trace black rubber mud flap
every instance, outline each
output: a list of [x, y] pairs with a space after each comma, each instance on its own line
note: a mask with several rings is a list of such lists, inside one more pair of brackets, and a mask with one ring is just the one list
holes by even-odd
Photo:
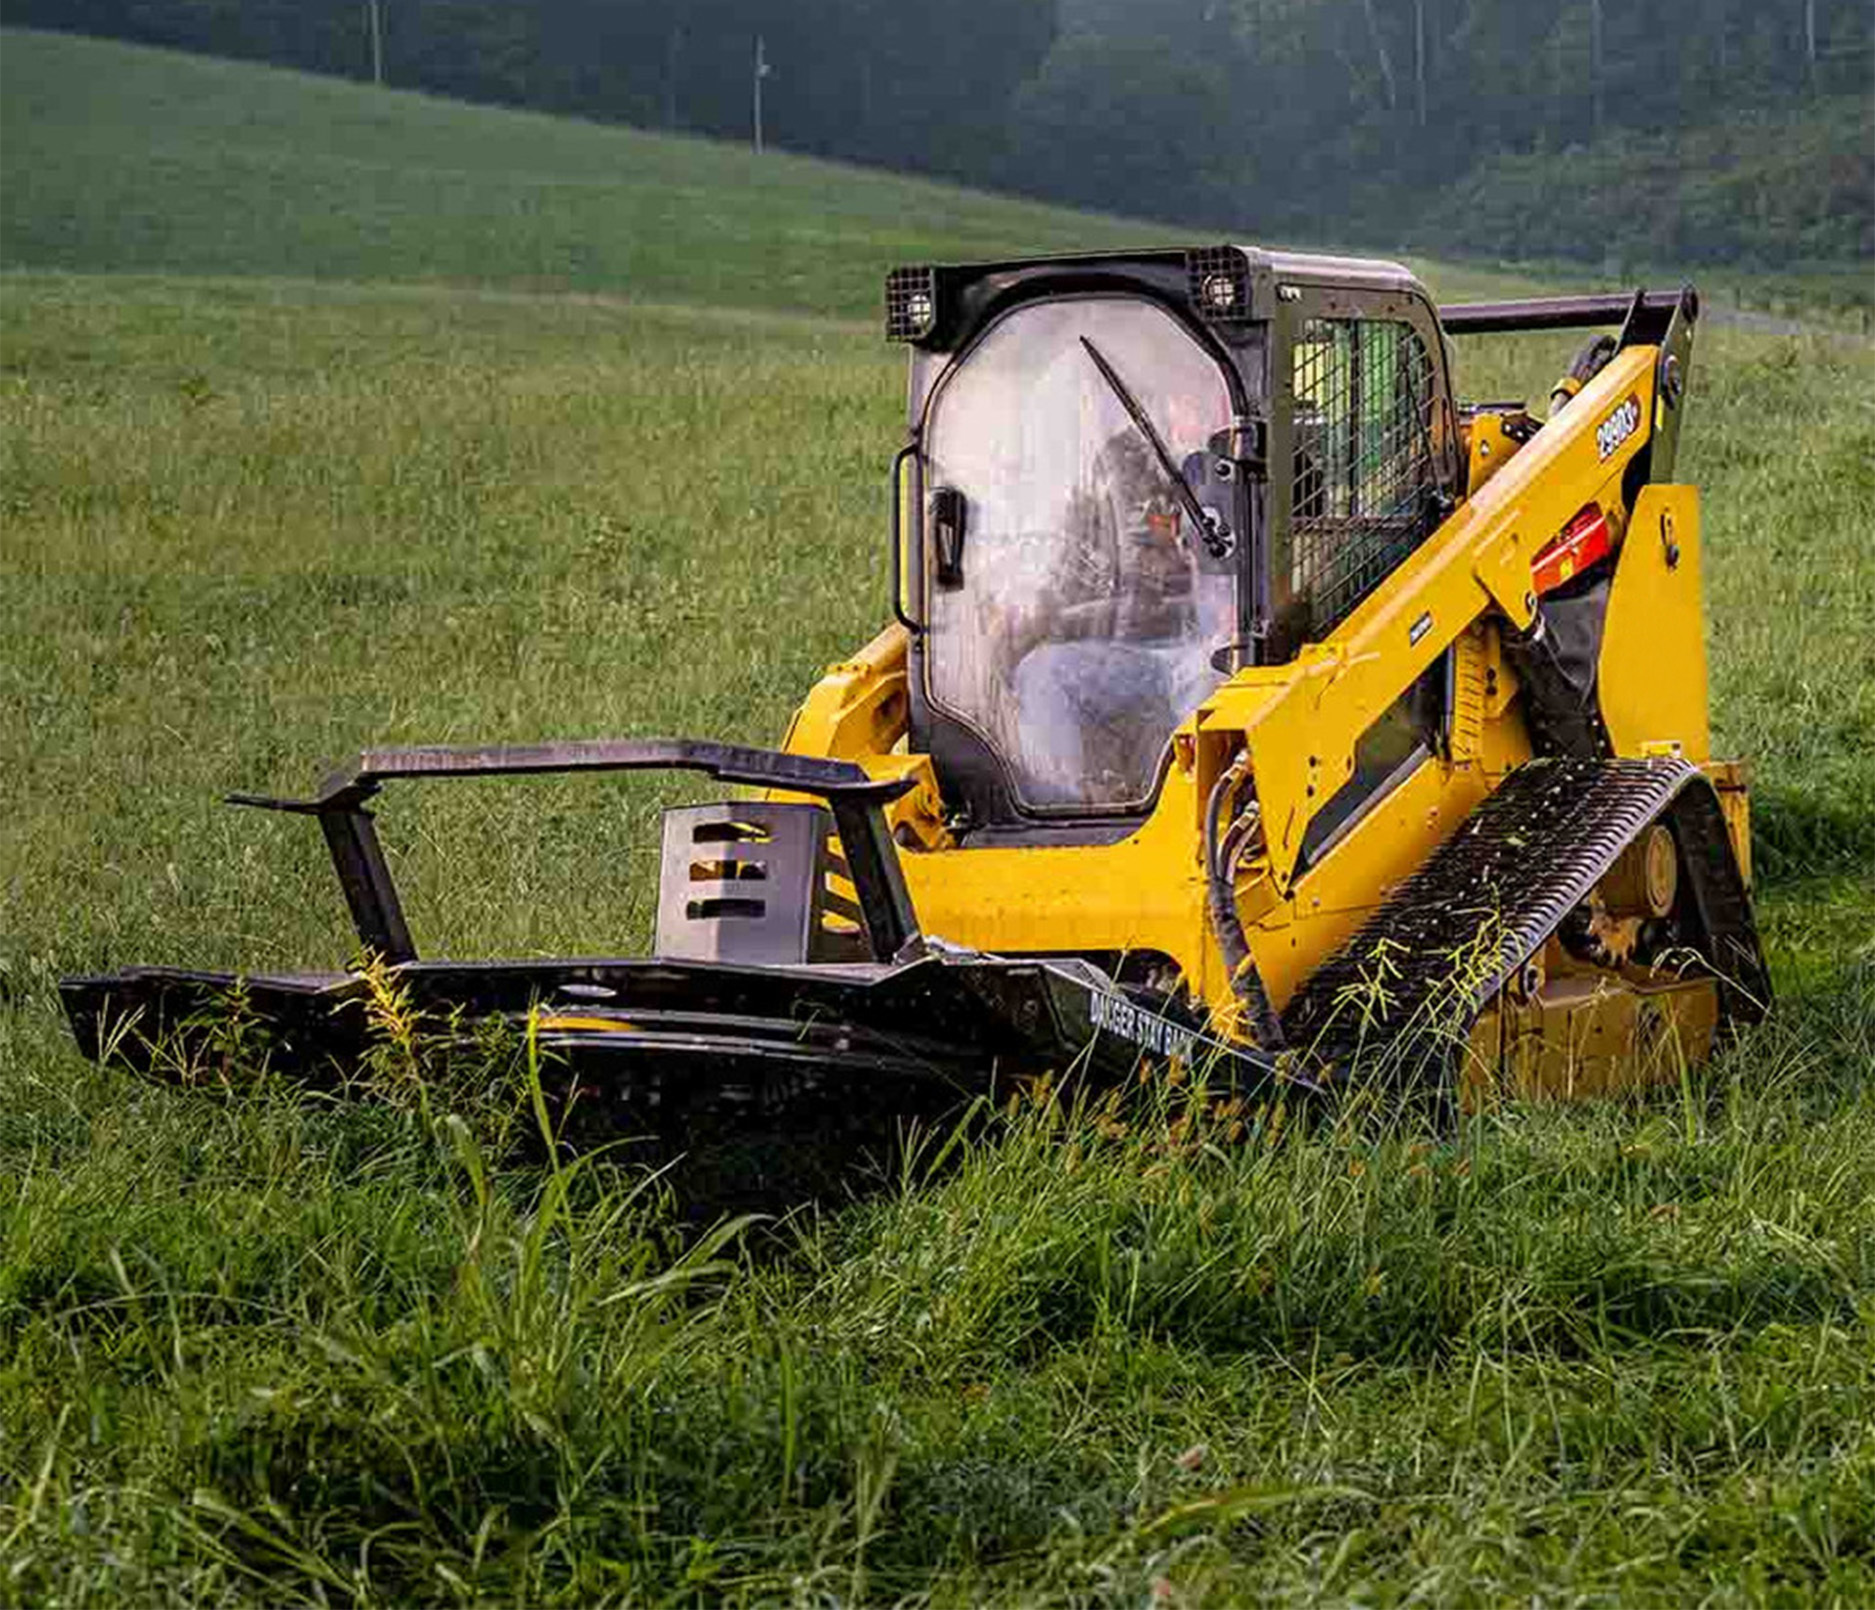
[[1749, 902], [1714, 787], [1696, 767], [1676, 759], [1541, 759], [1516, 770], [1305, 984], [1288, 1005], [1283, 1023], [1291, 1045], [1307, 1051], [1341, 1086], [1369, 1071], [1383, 1081], [1449, 1099], [1463, 1048], [1480, 1009], [1524, 965], [1648, 824], [1665, 819], [1676, 837], [1686, 878], [1698, 963], [1718, 980], [1721, 1027], [1754, 1022], [1769, 1008], [1770, 985]]

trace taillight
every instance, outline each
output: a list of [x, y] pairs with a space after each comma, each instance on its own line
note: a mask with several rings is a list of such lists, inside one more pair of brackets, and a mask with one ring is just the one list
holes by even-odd
[[1541, 550], [1532, 562], [1534, 592], [1543, 595], [1580, 574], [1611, 551], [1614, 544], [1613, 532], [1601, 505], [1591, 503], [1578, 512], [1558, 536]]

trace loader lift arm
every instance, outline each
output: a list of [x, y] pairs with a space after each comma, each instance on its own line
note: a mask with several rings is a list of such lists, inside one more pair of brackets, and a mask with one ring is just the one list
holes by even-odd
[[813, 795], [827, 801], [844, 851], [875, 961], [888, 962], [922, 954], [923, 941], [882, 808], [916, 785], [913, 778], [874, 779], [855, 763], [704, 740], [653, 738], [500, 746], [428, 746], [364, 751], [327, 775], [315, 794], [304, 800], [238, 792], [224, 796], [229, 804], [317, 817], [323, 831], [361, 944], [390, 964], [417, 960], [417, 952], [367, 803], [391, 780], [662, 770], [696, 770], [724, 783]]
[[[1622, 348], [1563, 417], [1548, 424], [1484, 489], [1472, 496], [1335, 630], [1284, 665], [1243, 669], [1197, 710], [1192, 733], [1180, 735], [1197, 750], [1199, 792], [1209, 787], [1241, 743], [1270, 756], [1307, 757], [1307, 763], [1260, 767], [1256, 785], [1267, 836], [1269, 871], [1284, 897], [1298, 874], [1303, 837], [1317, 812], [1352, 773], [1359, 735], [1477, 620], [1493, 612], [1513, 634], [1536, 630], [1539, 600], [1532, 586], [1532, 559], [1589, 497], [1615, 498], [1631, 463], [1645, 451], [1654, 481], [1668, 475], [1678, 434], [1684, 355], [1695, 300], [1690, 291], [1666, 298], [1585, 298], [1488, 308], [1486, 329], [1508, 328], [1503, 319], [1545, 319], [1587, 324], [1606, 322], [1611, 307], [1629, 309]], [[1636, 429], [1604, 452], [1598, 442], [1596, 425], [1627, 396], [1637, 401]], [[1466, 309], [1446, 309], [1462, 330]]]

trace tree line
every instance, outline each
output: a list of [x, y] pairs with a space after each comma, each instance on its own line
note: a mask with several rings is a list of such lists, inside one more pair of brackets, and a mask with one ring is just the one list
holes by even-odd
[[[927, 173], [1117, 212], [1309, 237], [1382, 238], [1400, 234], [1435, 195], [1491, 161], [1550, 157], [1565, 166], [1581, 148], [1655, 138], [1729, 119], [1800, 117], [1808, 107], [1836, 107], [1810, 208], [1875, 212], [1868, 110], [1875, 56], [1869, 0], [1305, 0], [813, 0], [4, 0], [6, 22], [101, 34], [385, 82], [470, 99], [728, 138], [751, 138], [758, 92], [767, 144]], [[1868, 239], [1853, 226], [1827, 239]]]

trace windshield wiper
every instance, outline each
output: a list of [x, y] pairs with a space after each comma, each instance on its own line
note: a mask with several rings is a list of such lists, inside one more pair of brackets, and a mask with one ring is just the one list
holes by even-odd
[[1154, 453], [1162, 470], [1212, 558], [1221, 559], [1230, 553], [1230, 531], [1221, 518], [1198, 501], [1188, 482], [1173, 461], [1165, 444], [1142, 407], [1092, 340], [1083, 334], [1080, 341], [1106, 382]]

